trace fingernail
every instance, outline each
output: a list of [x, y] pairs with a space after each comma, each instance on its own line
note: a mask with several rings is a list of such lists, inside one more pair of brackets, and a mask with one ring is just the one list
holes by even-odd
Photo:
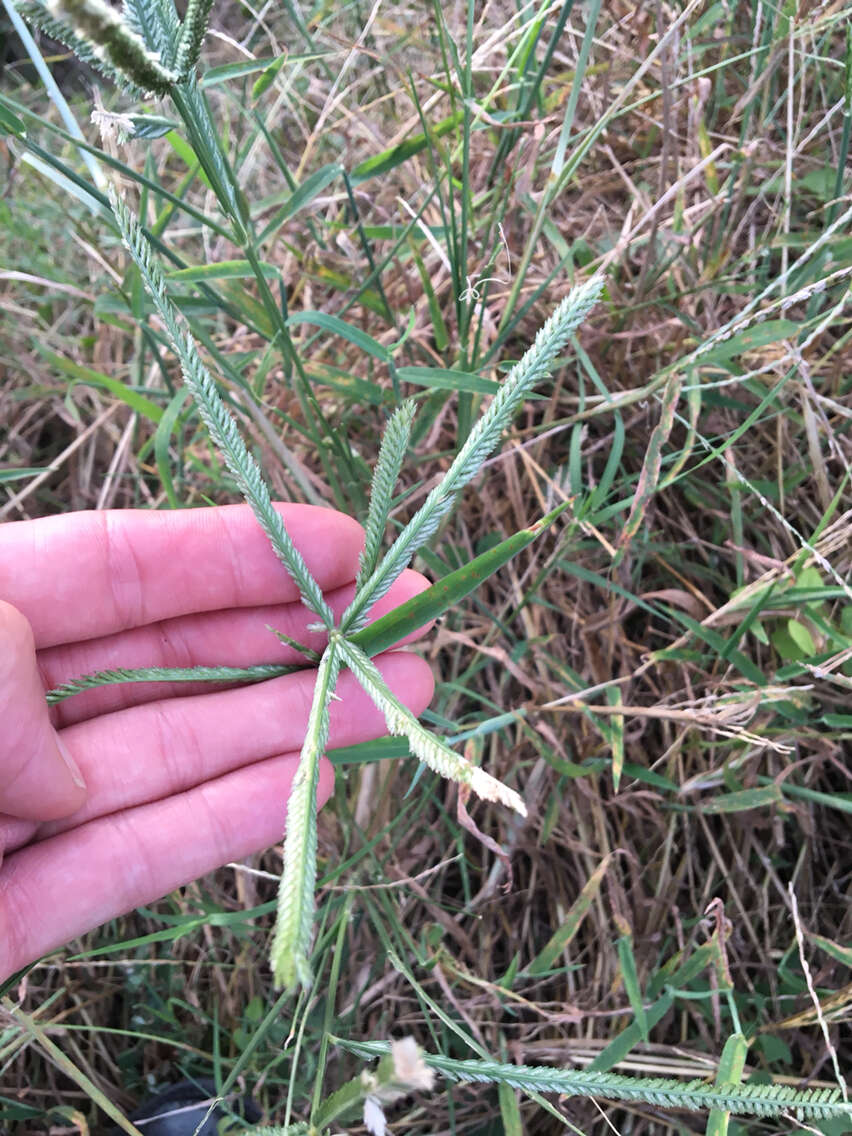
[[59, 735], [57, 733], [56, 738], [57, 748], [71, 775], [72, 779], [77, 786], [82, 789], [86, 789], [86, 783], [78, 766], [71, 754], [68, 748]]

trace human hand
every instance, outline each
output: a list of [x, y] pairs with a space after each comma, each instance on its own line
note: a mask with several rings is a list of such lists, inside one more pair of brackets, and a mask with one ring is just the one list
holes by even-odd
[[[87, 930], [219, 867], [279, 841], [313, 692], [314, 669], [219, 693], [183, 684], [133, 684], [95, 688], [47, 710], [43, 692], [81, 675], [109, 668], [305, 662], [266, 629], [267, 624], [304, 643], [321, 649], [324, 636], [305, 630], [317, 618], [301, 605], [294, 586], [246, 505], [170, 512], [124, 511], [76, 513], [0, 526], [0, 640], [0, 980]], [[358, 523], [338, 512], [300, 505], [278, 506], [289, 531], [337, 616], [352, 598], [363, 533]], [[330, 747], [353, 744], [385, 734], [384, 719], [346, 671], [331, 709]], [[432, 675], [422, 658], [390, 651], [376, 660], [392, 690], [418, 715], [432, 698]], [[372, 614], [390, 610], [427, 586], [422, 576], [407, 570]], [[332, 790], [333, 768], [323, 759], [318, 802], [325, 803]]]

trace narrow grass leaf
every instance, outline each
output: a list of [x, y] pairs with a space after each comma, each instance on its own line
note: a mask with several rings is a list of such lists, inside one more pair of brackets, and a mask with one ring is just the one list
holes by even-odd
[[504, 1083], [498, 1083], [498, 1100], [502, 1124], [502, 1129], [504, 1136], [523, 1136], [524, 1128], [516, 1090]]
[[775, 319], [759, 323], [722, 341], [701, 356], [701, 365], [724, 363], [746, 352], [760, 349], [783, 339], [796, 339], [801, 329], [799, 323], [786, 319]]
[[[205, 281], [223, 279], [234, 279], [253, 278], [255, 274], [254, 268], [248, 260], [237, 259], [207, 264], [197, 265], [167, 273], [165, 278], [169, 281], [184, 282]], [[278, 279], [281, 271], [274, 265], [264, 262], [258, 262], [262, 274], [268, 279]]]
[[617, 545], [620, 558], [629, 546], [641, 525], [648, 505], [656, 490], [662, 465], [662, 451], [673, 427], [675, 410], [682, 386], [682, 379], [678, 372], [672, 372], [664, 390], [659, 421], [652, 432], [635, 491], [634, 499], [627, 519], [618, 538]]
[[[608, 733], [612, 754], [612, 772], [614, 789], [618, 791], [624, 766], [625, 754], [624, 729], [624, 716], [616, 713], [610, 720]], [[618, 706], [622, 704], [622, 691], [620, 687], [609, 687], [606, 692], [608, 705], [613, 706]]]
[[8, 468], [0, 468], [0, 484], [9, 483], [35, 476], [46, 471], [50, 467], [10, 467]]
[[[748, 1047], [746, 1039], [741, 1033], [735, 1033], [728, 1038], [724, 1047], [715, 1082], [716, 1088], [721, 1092], [729, 1086], [739, 1085], [742, 1079]], [[706, 1128], [706, 1136], [727, 1136], [731, 1111], [723, 1109], [711, 1109]]]
[[635, 1021], [641, 1040], [647, 1044], [649, 1027], [639, 982], [631, 933], [620, 935], [617, 944], [617, 952], [619, 960], [623, 984], [635, 1016]]
[[823, 936], [814, 933], [806, 932], [808, 939], [813, 942], [837, 961], [852, 969], [852, 945], [845, 945], [839, 944]]
[[316, 197], [334, 181], [344, 173], [339, 163], [334, 162], [326, 165], [317, 170], [296, 188], [268, 222], [258, 236], [258, 244], [263, 244], [284, 223], [310, 204]]
[[334, 315], [316, 311], [306, 311], [291, 314], [286, 321], [288, 328], [304, 324], [315, 326], [331, 334], [339, 336], [351, 343], [367, 354], [387, 364], [390, 360], [390, 352], [371, 336]]
[[272, 85], [275, 79], [289, 59], [287, 53], [282, 53], [279, 57], [266, 66], [259, 77], [253, 85], [251, 95], [253, 101], [259, 99]]
[[199, 79], [199, 88], [206, 89], [215, 87], [235, 79], [240, 79], [253, 74], [266, 71], [284, 59], [291, 64], [295, 65], [311, 61], [320, 57], [320, 54], [302, 55], [297, 54], [274, 57], [267, 57], [245, 60], [209, 68]]
[[[590, 1071], [607, 1071], [622, 1061], [642, 1039], [643, 1031], [638, 1022], [634, 1021], [616, 1036], [598, 1055], [589, 1067]], [[649, 1007], [645, 1008], [644, 1030], [645, 1036], [667, 1014], [674, 1002], [674, 994], [666, 993], [661, 996]]]
[[0, 106], [0, 135], [12, 134], [22, 139], [26, 137], [26, 130], [23, 121], [12, 112], [1, 105]]
[[499, 383], [493, 380], [483, 378], [474, 374], [448, 369], [411, 366], [397, 368], [397, 375], [400, 380], [414, 385], [431, 389], [458, 391], [465, 391], [470, 393], [495, 394], [499, 389]]
[[108, 391], [117, 397], [136, 413], [154, 423], [159, 423], [163, 416], [163, 408], [151, 400], [135, 391], [119, 380], [65, 358], [51, 351], [42, 349], [40, 353], [57, 371], [70, 377], [76, 384], [94, 386]]
[[447, 574], [429, 588], [349, 637], [349, 640], [371, 657], [386, 650], [406, 636], [455, 606], [487, 579], [537, 539], [569, 506], [565, 502], [527, 529], [521, 530], [492, 547], [461, 568]]
[[171, 508], [176, 509], [182, 506], [174, 484], [170, 454], [171, 443], [185, 402], [190, 396], [190, 392], [185, 388], [180, 390], [172, 397], [157, 426], [154, 436], [154, 454], [159, 476]]
[[[420, 133], [360, 163], [350, 174], [350, 181], [353, 188], [374, 177], [388, 172], [425, 150], [429, 144], [429, 139], [425, 133]], [[463, 111], [458, 111], [430, 128], [431, 137], [439, 138], [455, 129], [461, 122], [464, 116]]]
[[762, 787], [742, 790], [715, 797], [706, 802], [702, 802], [698, 807], [701, 812], [711, 814], [716, 814], [741, 812], [780, 804], [783, 800], [782, 790], [776, 784], [770, 784]]
[[525, 975], [533, 977], [547, 973], [552, 970], [576, 935], [600, 890], [601, 885], [613, 858], [611, 852], [601, 862], [586, 882], [563, 923], [551, 937], [547, 944], [523, 971]]

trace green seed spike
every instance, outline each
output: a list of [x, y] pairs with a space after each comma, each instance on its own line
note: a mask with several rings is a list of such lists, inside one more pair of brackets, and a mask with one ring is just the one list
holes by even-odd
[[94, 55], [107, 61], [115, 70], [138, 88], [160, 95], [166, 95], [178, 80], [178, 75], [162, 66], [159, 57], [148, 49], [143, 39], [131, 29], [119, 13], [100, 0], [48, 0], [47, 9], [54, 18], [72, 29], [76, 37], [88, 44]]

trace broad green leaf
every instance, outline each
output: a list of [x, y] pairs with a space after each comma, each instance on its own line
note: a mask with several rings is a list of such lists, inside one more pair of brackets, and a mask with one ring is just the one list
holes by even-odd
[[380, 344], [370, 335], [352, 326], [336, 316], [316, 311], [305, 311], [291, 314], [286, 321], [288, 328], [306, 323], [345, 339], [369, 355], [385, 363], [390, 362], [390, 355], [387, 349]]
[[99, 387], [107, 390], [127, 404], [132, 410], [153, 422], [159, 422], [163, 414], [163, 409], [156, 403], [126, 386], [118, 380], [64, 358], [50, 351], [42, 349], [41, 353], [57, 370], [73, 379], [76, 383]]
[[[746, 1039], [741, 1033], [736, 1033], [727, 1038], [719, 1065], [715, 1084], [720, 1089], [727, 1086], [741, 1083], [748, 1047]], [[712, 1109], [709, 1115], [706, 1130], [706, 1136], [727, 1136], [729, 1124], [730, 1112], [722, 1109]]]
[[400, 380], [422, 387], [486, 394], [494, 394], [501, 388], [495, 380], [486, 379], [474, 374], [447, 369], [411, 366], [397, 368], [397, 374]]
[[800, 325], [792, 320], [784, 319], [776, 319], [757, 324], [724, 340], [706, 353], [701, 355], [699, 360], [701, 365], [716, 362], [726, 362], [743, 353], [761, 348], [786, 338], [796, 339], [800, 331]]
[[429, 144], [429, 137], [440, 137], [456, 128], [464, 120], [464, 111], [457, 111], [433, 127], [428, 137], [425, 133], [419, 133], [404, 141], [360, 163], [350, 174], [350, 180], [353, 188], [375, 176], [388, 172], [423, 151]]
[[[235, 259], [208, 264], [191, 266], [187, 268], [174, 271], [166, 274], [166, 280], [184, 283], [188, 282], [224, 279], [231, 279], [254, 278], [255, 274], [249, 260]], [[268, 279], [277, 279], [280, 275], [280, 270], [274, 265], [264, 262], [260, 262], [261, 270], [264, 277]]]
[[702, 812], [714, 814], [746, 811], [778, 804], [783, 801], [783, 796], [779, 787], [773, 783], [762, 787], [737, 791], [728, 794], [715, 797], [708, 801], [700, 804], [698, 809]]

